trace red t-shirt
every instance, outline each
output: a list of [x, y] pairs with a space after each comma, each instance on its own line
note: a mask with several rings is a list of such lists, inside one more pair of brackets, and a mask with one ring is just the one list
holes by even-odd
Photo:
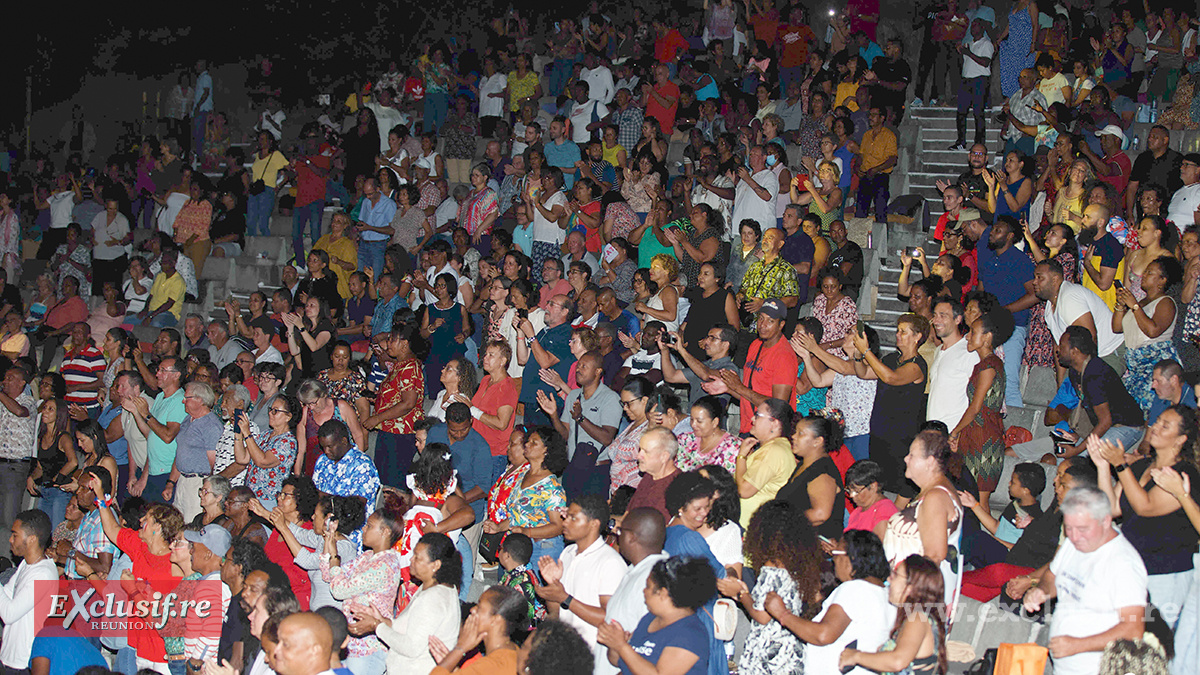
[[502, 406], [513, 406], [513, 412], [505, 429], [497, 430], [477, 419], [473, 423], [473, 427], [487, 442], [493, 457], [506, 456], [508, 443], [515, 424], [516, 408], [519, 394], [513, 378], [508, 377], [492, 386], [490, 375], [485, 375], [472, 399], [472, 405], [488, 414], [495, 415]]
[[776, 42], [779, 25], [779, 11], [772, 9], [765, 13], [756, 15], [750, 18], [750, 22], [754, 31], [755, 39], [764, 41], [767, 45], [771, 45]]
[[405, 97], [413, 101], [422, 101], [425, 95], [425, 87], [423, 79], [413, 76], [406, 80], [404, 91]]
[[662, 63], [670, 63], [676, 60], [680, 51], [686, 52], [689, 47], [687, 40], [675, 29], [671, 29], [662, 37], [658, 38], [655, 42], [655, 58]]
[[679, 102], [680, 91], [678, 86], [672, 82], [668, 81], [660, 86], [655, 86], [654, 90], [662, 97], [673, 99], [673, 103], [669, 108], [665, 107], [653, 96], [649, 96], [646, 105], [645, 116], [654, 118], [659, 122], [663, 135], [670, 136], [672, 132]]
[[788, 68], [806, 65], [809, 52], [809, 41], [815, 41], [816, 37], [811, 28], [804, 24], [783, 26], [779, 29], [778, 42], [781, 48], [780, 67]]
[[1122, 197], [1129, 182], [1132, 168], [1132, 163], [1128, 156], [1122, 151], [1118, 151], [1114, 156], [1105, 156], [1104, 161], [1105, 163], [1113, 173], [1108, 176], [1097, 176], [1098, 179], [1113, 186]]
[[[302, 611], [308, 611], [311, 595], [311, 580], [307, 572], [295, 563], [293, 554], [278, 532], [273, 530], [263, 550], [269, 559], [282, 567], [290, 582]], [[312, 530], [311, 521], [301, 524], [304, 529]]]
[[670, 485], [681, 472], [677, 469], [661, 480], [655, 480], [648, 474], [643, 476], [628, 504], [627, 510], [642, 507], [653, 508], [662, 513], [665, 519], [669, 522], [673, 515], [668, 512], [665, 502], [665, 494]]
[[313, 166], [327, 173], [331, 165], [330, 157], [320, 154], [300, 159], [296, 161], [297, 180], [297, 189], [296, 206], [301, 207], [316, 201], [325, 199], [327, 182], [325, 175], [316, 173]]
[[[132, 562], [132, 572], [137, 579], [148, 581], [152, 584], [153, 590], [166, 594], [176, 586], [181, 578], [172, 575], [169, 554], [152, 555], [136, 531], [128, 528], [123, 528], [119, 531], [116, 543], [118, 547], [129, 556]], [[162, 636], [152, 628], [130, 629], [128, 637], [129, 646], [136, 650], [139, 657], [158, 663], [166, 663], [165, 647]]]
[[[771, 397], [773, 385], [785, 384], [793, 389], [799, 369], [799, 363], [796, 355], [787, 340], [779, 339], [774, 346], [764, 347], [761, 339], [755, 339], [750, 346], [743, 371], [742, 383], [753, 391]], [[750, 431], [755, 410], [748, 400], [743, 398], [740, 402], [740, 432], [745, 433]], [[783, 399], [790, 401], [793, 395], [789, 392]]]

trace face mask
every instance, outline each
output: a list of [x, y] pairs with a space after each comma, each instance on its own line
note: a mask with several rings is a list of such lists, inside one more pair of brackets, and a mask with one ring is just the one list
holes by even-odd
[[776, 155], [768, 155], [766, 158], [766, 167], [773, 167], [778, 161]]

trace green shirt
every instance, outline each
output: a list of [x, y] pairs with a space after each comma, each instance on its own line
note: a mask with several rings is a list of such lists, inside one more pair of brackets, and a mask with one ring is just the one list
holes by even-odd
[[[164, 441], [152, 431], [147, 436], [147, 450], [149, 458], [150, 475], [162, 475], [170, 472], [174, 463], [177, 445], [175, 441], [168, 443]], [[172, 422], [181, 423], [187, 416], [184, 404], [184, 390], [182, 387], [169, 397], [165, 397], [161, 391], [150, 408], [150, 414], [160, 423], [165, 425]]]

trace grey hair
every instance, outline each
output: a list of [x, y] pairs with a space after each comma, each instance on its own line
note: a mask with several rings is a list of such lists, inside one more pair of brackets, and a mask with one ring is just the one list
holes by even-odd
[[1060, 508], [1061, 512], [1065, 515], [1085, 514], [1097, 521], [1111, 516], [1112, 506], [1107, 496], [1099, 488], [1088, 486], [1079, 486], [1070, 490], [1064, 498]]
[[801, 205], [797, 204], [789, 204], [785, 207], [785, 211], [792, 210], [797, 218], [801, 218], [805, 215], [802, 210]]
[[197, 313], [189, 313], [185, 316], [185, 320], [195, 318], [200, 322], [202, 326], [205, 325], [205, 320], [203, 316]]
[[227, 321], [220, 319], [216, 319], [209, 322], [209, 326], [215, 325], [219, 327], [226, 335], [229, 335], [230, 331]]
[[232, 394], [237, 401], [241, 403], [243, 409], [249, 408], [253, 402], [251, 395], [247, 387], [242, 384], [234, 384], [225, 388], [223, 396]]
[[[679, 445], [676, 437], [670, 428], [662, 426], [657, 426], [649, 429], [643, 433], [643, 437], [647, 437], [653, 435], [659, 437], [657, 441], [661, 450], [666, 452], [673, 461], [677, 455]], [[652, 441], [657, 439], [651, 439]]]
[[319, 399], [329, 396], [328, 390], [324, 383], [312, 378], [301, 381], [296, 395], [301, 403], [311, 403]]
[[201, 382], [190, 382], [185, 386], [185, 391], [199, 398], [202, 404], [210, 410], [215, 406], [216, 400], [215, 392], [209, 384]]
[[473, 172], [478, 171], [488, 179], [491, 180], [491, 169], [485, 162], [481, 162], [474, 165], [471, 170]]
[[209, 490], [222, 504], [229, 494], [232, 488], [230, 481], [227, 477], [220, 475], [205, 476], [205, 480], [208, 484]]

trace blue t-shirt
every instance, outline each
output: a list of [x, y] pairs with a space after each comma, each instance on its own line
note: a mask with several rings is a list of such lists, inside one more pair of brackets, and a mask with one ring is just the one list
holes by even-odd
[[49, 660], [48, 675], [74, 675], [79, 669], [90, 666], [108, 667], [102, 653], [86, 639], [76, 632], [58, 627], [47, 626], [40, 631], [33, 641], [31, 651], [31, 660], [38, 658], [45, 658]]
[[[570, 365], [575, 361], [570, 349], [569, 344], [573, 329], [568, 321], [558, 326], [545, 328], [537, 335], [536, 340], [543, 349], [559, 359], [557, 363], [552, 369], [565, 379], [568, 378]], [[537, 406], [536, 392], [540, 390], [551, 396], [556, 396], [555, 391], [541, 380], [539, 373], [541, 368], [530, 347], [529, 359], [524, 367], [519, 401], [526, 404], [527, 411], [530, 405]]]
[[[996, 296], [1001, 305], [1007, 305], [1020, 299], [1026, 295], [1025, 283], [1033, 279], [1034, 273], [1034, 264], [1028, 255], [1014, 246], [999, 256], [986, 245], [991, 233], [990, 226], [979, 242], [983, 245], [977, 246], [979, 278], [985, 290]], [[1013, 313], [1015, 325], [1019, 327], [1027, 326], [1030, 311], [1026, 309]]]
[[[1148, 411], [1146, 425], [1151, 426], [1154, 424], [1161, 413], [1174, 404], [1155, 395], [1154, 399]], [[1182, 390], [1179, 404], [1188, 407], [1195, 409], [1197, 406], [1197, 401], [1193, 387], [1185, 382], [1182, 385]]]
[[574, 186], [576, 172], [575, 163], [582, 159], [579, 147], [575, 142], [566, 141], [560, 145], [550, 142], [546, 142], [543, 147], [546, 163], [551, 166], [560, 168], [563, 172], [564, 183], [563, 190], [570, 190]]
[[[115, 460], [118, 466], [128, 464], [128, 441], [122, 434], [119, 438], [108, 444], [108, 450]], [[98, 422], [102, 427], [107, 428], [110, 423], [122, 413], [122, 405], [110, 405], [99, 415]]]
[[[686, 675], [706, 675], [708, 670], [709, 650], [709, 641], [706, 635], [706, 629], [695, 613], [653, 632], [649, 631], [649, 625], [656, 617], [648, 612], [639, 622], [629, 641], [635, 652], [654, 664], [658, 663], [664, 649], [672, 646], [694, 654], [698, 657], [695, 663], [686, 671]], [[628, 675], [632, 672], [623, 660], [618, 663], [622, 673]]]
[[[812, 238], [800, 228], [793, 234], [787, 235], [779, 254], [781, 258], [792, 265], [806, 262], [810, 263], [810, 268], [815, 256], [815, 244]], [[819, 271], [810, 269], [810, 273], [805, 275], [797, 272], [798, 294], [798, 304], [803, 304], [807, 301], [810, 275]]]
[[486, 500], [486, 494], [491, 488], [492, 467], [491, 452], [486, 440], [475, 429], [470, 429], [464, 439], [456, 443], [450, 443], [448, 436], [448, 427], [444, 424], [439, 424], [428, 430], [427, 443], [446, 443], [450, 448], [453, 467], [457, 472], [461, 489], [465, 493], [477, 486], [484, 491], [485, 497], [471, 502], [470, 506], [475, 513], [476, 522], [482, 522]]

